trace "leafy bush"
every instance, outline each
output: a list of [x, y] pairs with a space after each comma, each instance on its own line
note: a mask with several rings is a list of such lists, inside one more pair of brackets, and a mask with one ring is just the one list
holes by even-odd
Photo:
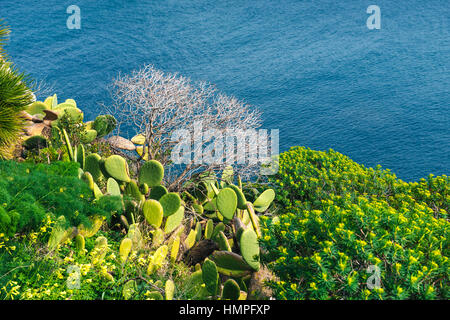
[[88, 217], [94, 214], [109, 217], [117, 207], [113, 197], [105, 197], [94, 204], [92, 202], [93, 195], [87, 184], [78, 178], [78, 163], [68, 162], [57, 162], [50, 165], [40, 164], [36, 165], [9, 161], [0, 161], [0, 233], [12, 234], [18, 232], [33, 230], [40, 225], [48, 212], [56, 217], [62, 215], [66, 217], [66, 221], [72, 225], [77, 225], [83, 222], [89, 225]]
[[[449, 299], [449, 246], [448, 235], [450, 226], [447, 220], [450, 200], [450, 181], [448, 176], [436, 177], [431, 176], [418, 182], [407, 183], [398, 179], [387, 170], [367, 168], [354, 162], [347, 157], [335, 151], [319, 152], [297, 146], [280, 156], [280, 172], [271, 178], [276, 190], [278, 204], [281, 208], [281, 214], [275, 218], [262, 217], [263, 237], [262, 245], [267, 251], [265, 261], [279, 279], [270, 283], [278, 299]], [[380, 271], [380, 286], [376, 286], [374, 269]]]
[[21, 116], [21, 111], [25, 110], [26, 106], [30, 104], [34, 98], [32, 93], [27, 86], [31, 83], [25, 75], [17, 70], [8, 59], [2, 49], [9, 33], [9, 29], [5, 28], [0, 19], [0, 158], [9, 158], [16, 141], [24, 125], [24, 120]]

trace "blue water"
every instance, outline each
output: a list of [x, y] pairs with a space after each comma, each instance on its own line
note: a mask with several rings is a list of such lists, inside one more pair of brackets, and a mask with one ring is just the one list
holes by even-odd
[[[129, 72], [148, 62], [165, 71], [178, 72], [195, 80], [207, 80], [222, 90], [258, 107], [263, 111], [264, 128], [280, 130], [281, 151], [296, 144], [320, 150], [332, 148], [367, 166], [383, 165], [405, 180], [416, 180], [429, 174], [450, 174], [450, 2], [446, 0], [419, 1], [415, 0], [377, 1], [236, 0], [217, 1], [195, 0], [100, 0], [57, 0], [35, 1], [0, 0], [0, 15], [12, 28], [12, 36], [8, 51], [16, 63], [35, 78], [53, 86], [60, 99], [75, 98], [89, 121], [98, 111], [98, 103], [110, 101], [106, 88], [119, 72]], [[69, 30], [66, 26], [66, 9], [71, 3], [80, 6], [82, 19], [81, 30]], [[381, 30], [368, 30], [366, 7], [376, 3], [381, 9]]]

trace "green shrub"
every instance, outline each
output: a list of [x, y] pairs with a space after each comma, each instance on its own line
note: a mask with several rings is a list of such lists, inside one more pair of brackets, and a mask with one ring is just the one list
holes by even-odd
[[16, 232], [29, 231], [37, 228], [48, 213], [56, 217], [63, 215], [71, 225], [77, 225], [83, 222], [89, 225], [88, 217], [95, 214], [109, 217], [118, 207], [117, 199], [113, 197], [105, 197], [93, 204], [93, 197], [92, 192], [86, 184], [78, 178], [78, 164], [71, 162], [57, 162], [50, 165], [40, 164], [36, 165], [11, 161], [0, 161], [0, 206], [2, 210], [0, 214], [0, 229], [7, 234], [12, 234]]
[[[269, 283], [278, 299], [449, 299], [449, 223], [447, 219], [450, 200], [450, 177], [430, 177], [411, 184], [398, 179], [388, 170], [365, 168], [336, 151], [319, 152], [300, 147], [296, 147], [280, 155], [280, 171], [270, 179], [275, 186], [280, 215], [274, 218], [265, 217], [261, 218], [263, 235], [262, 245], [267, 251], [264, 260], [279, 279]], [[373, 283], [376, 268], [380, 271], [380, 287], [367, 286]]]
[[3, 26], [1, 19], [0, 22], [0, 158], [10, 158], [12, 154], [12, 149], [19, 137], [20, 133], [24, 126], [24, 120], [20, 114], [33, 100], [33, 95], [28, 86], [31, 84], [27, 76], [19, 72], [9, 60], [3, 51], [3, 47], [9, 34], [9, 29]]

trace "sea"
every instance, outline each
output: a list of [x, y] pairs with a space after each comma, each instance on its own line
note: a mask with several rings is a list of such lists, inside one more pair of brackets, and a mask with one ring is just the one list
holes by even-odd
[[[0, 0], [0, 18], [11, 27], [11, 37], [6, 49], [18, 67], [58, 95], [60, 100], [75, 99], [89, 121], [102, 110], [100, 106], [111, 102], [108, 88], [119, 73], [126, 74], [148, 63], [166, 72], [176, 72], [193, 80], [210, 82], [223, 92], [235, 96], [262, 112], [263, 129], [280, 129], [280, 150], [285, 151], [294, 146], [301, 145], [317, 150], [335, 149], [369, 168], [379, 164], [406, 181], [414, 181], [430, 175], [450, 174], [450, 0], [444, 0], [346, 0], [342, 1], [320, 0], [95, 0]], [[70, 29], [74, 6], [79, 9], [80, 29]]]

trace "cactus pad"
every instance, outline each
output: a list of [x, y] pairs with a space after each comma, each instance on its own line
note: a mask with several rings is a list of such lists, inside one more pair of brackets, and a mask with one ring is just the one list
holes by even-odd
[[153, 187], [161, 184], [161, 182], [164, 176], [164, 168], [161, 163], [155, 160], [151, 160], [146, 162], [145, 162], [140, 169], [139, 176], [139, 181], [141, 184], [146, 183], [149, 187]]

